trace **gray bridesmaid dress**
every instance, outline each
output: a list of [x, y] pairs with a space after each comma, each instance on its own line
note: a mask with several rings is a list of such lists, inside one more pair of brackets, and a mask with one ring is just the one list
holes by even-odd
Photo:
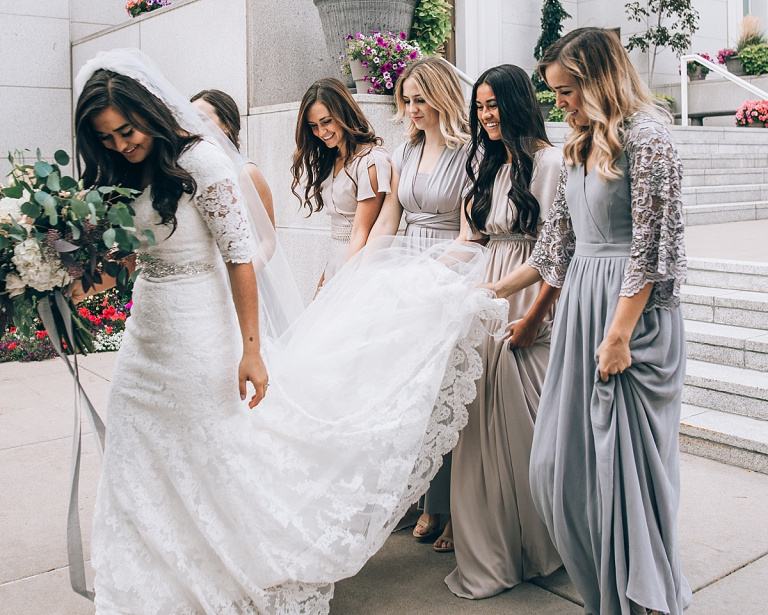
[[[468, 179], [465, 167], [468, 155], [468, 145], [453, 149], [445, 146], [430, 174], [419, 173], [418, 168], [423, 150], [423, 141], [415, 144], [408, 141], [398, 147], [392, 157], [392, 164], [400, 176], [398, 188], [398, 199], [403, 207], [407, 226], [404, 232], [406, 236], [440, 240], [455, 239], [459, 236], [462, 198]], [[450, 514], [451, 452], [443, 457], [443, 464], [431, 483], [428, 491], [419, 502], [419, 507], [426, 514]]]
[[[563, 174], [558, 194], [529, 264], [537, 269], [551, 286], [563, 286], [553, 330], [551, 356], [540, 404], [531, 457], [530, 478], [534, 501], [565, 564], [566, 570], [584, 599], [586, 614], [629, 615], [631, 601], [659, 612], [679, 615], [691, 600], [691, 591], [680, 570], [677, 535], [677, 514], [680, 489], [678, 435], [686, 352], [682, 313], [679, 309], [679, 287], [686, 275], [679, 159], [666, 128], [647, 114], [637, 113], [623, 127], [624, 152], [617, 163], [625, 177], [603, 181], [593, 168], [587, 175], [582, 164], [572, 166]], [[603, 384], [598, 375], [595, 353], [609, 327], [619, 296], [631, 296], [653, 281], [652, 294], [630, 340], [632, 366]]]
[[[533, 504], [529, 483], [529, 458], [540, 395], [549, 359], [552, 316], [551, 311], [540, 328], [533, 347], [510, 350], [506, 342], [488, 335], [480, 348], [484, 373], [476, 383], [477, 393], [475, 400], [467, 406], [469, 417], [453, 453], [451, 505], [457, 568], [444, 579], [450, 590], [459, 597], [477, 599], [493, 596], [530, 578], [548, 575], [561, 566], [561, 561]], [[532, 253], [537, 238], [516, 232], [517, 209], [508, 196], [511, 185], [509, 164], [502, 166], [495, 179], [491, 209], [487, 217], [485, 234], [490, 255], [484, 282], [497, 281], [524, 263]], [[530, 190], [539, 202], [541, 219], [545, 219], [556, 194], [562, 163], [561, 150], [547, 146], [537, 152]], [[524, 317], [539, 294], [540, 284], [536, 284], [509, 298], [509, 320], [514, 321]], [[483, 234], [474, 234], [470, 238], [479, 240]]]

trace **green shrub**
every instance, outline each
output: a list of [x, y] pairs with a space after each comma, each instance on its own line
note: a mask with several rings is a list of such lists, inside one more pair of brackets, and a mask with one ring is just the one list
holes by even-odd
[[662, 94], [654, 93], [653, 96], [656, 101], [662, 104], [662, 106], [666, 107], [668, 111], [672, 112], [675, 108], [676, 102], [674, 98], [666, 94]]
[[561, 109], [555, 106], [553, 106], [549, 113], [546, 121], [551, 122], [565, 122], [565, 112]]
[[415, 9], [410, 38], [418, 42], [420, 50], [427, 55], [435, 55], [443, 51], [443, 46], [450, 36], [451, 32], [451, 22], [450, 18], [452, 6], [444, 0], [420, 0]]
[[536, 97], [540, 104], [556, 104], [556, 94], [551, 90], [547, 89], [547, 90], [536, 92]]
[[768, 45], [764, 44], [757, 44], [748, 46], [740, 50], [738, 54], [741, 60], [742, 66], [746, 74], [751, 75], [758, 75], [768, 73]]

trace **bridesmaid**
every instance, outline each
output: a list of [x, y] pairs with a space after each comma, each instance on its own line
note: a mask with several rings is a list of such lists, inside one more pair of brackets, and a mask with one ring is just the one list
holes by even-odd
[[530, 476], [535, 502], [564, 561], [568, 573], [584, 599], [586, 613], [608, 615], [658, 613], [680, 615], [691, 602], [691, 592], [679, 565], [677, 523], [680, 484], [678, 434], [686, 357], [683, 316], [679, 307], [680, 286], [686, 275], [681, 194], [681, 164], [661, 113], [614, 32], [597, 28], [579, 28], [550, 46], [539, 65], [540, 74], [557, 95], [557, 105], [566, 112], [571, 129], [563, 152], [569, 167], [533, 255], [525, 266], [489, 288], [506, 297], [541, 278], [563, 289], [553, 335], [553, 350], [533, 446]]
[[[529, 459], [540, 392], [548, 362], [553, 305], [560, 291], [540, 283], [510, 300], [509, 313], [511, 339], [506, 341], [487, 336], [481, 348], [485, 372], [477, 382], [477, 397], [468, 407], [469, 419], [453, 452], [451, 498], [457, 567], [446, 579], [447, 586], [459, 597], [478, 599], [495, 595], [532, 577], [548, 575], [562, 565], [545, 527], [535, 510], [528, 481]], [[472, 96], [471, 132], [472, 142], [467, 170], [472, 184], [464, 205], [471, 231], [468, 239], [487, 243], [491, 255], [484, 280], [494, 283], [525, 262], [532, 252], [539, 229], [554, 200], [562, 165], [562, 153], [550, 145], [531, 81], [521, 68], [509, 64], [487, 70], [474, 85]]]
[[[241, 123], [239, 110], [235, 101], [229, 94], [217, 89], [201, 90], [191, 98], [190, 102], [212, 120], [230, 140], [237, 150], [240, 151], [240, 137]], [[268, 215], [273, 227], [275, 226], [273, 199], [271, 191], [263, 175], [255, 163], [246, 161], [244, 168], [251, 180]]]
[[[462, 195], [467, 183], [466, 166], [470, 138], [466, 107], [460, 84], [452, 68], [440, 58], [431, 57], [409, 65], [396, 84], [397, 120], [409, 119], [408, 141], [399, 146], [393, 156], [392, 192], [385, 199], [381, 213], [371, 233], [371, 237], [396, 234], [404, 210], [406, 223], [405, 236], [452, 241], [460, 235]], [[437, 552], [453, 551], [453, 537], [450, 518], [450, 477], [451, 457], [450, 452], [419, 506], [424, 511], [412, 533], [419, 541], [431, 541], [440, 531], [441, 517], [449, 517], [442, 533], [433, 544]]]
[[[391, 158], [345, 85], [336, 78], [324, 78], [315, 82], [306, 92], [301, 102], [295, 136], [297, 149], [293, 157], [292, 172], [292, 191], [309, 210], [309, 215], [326, 207], [331, 219], [331, 242], [327, 264], [318, 284], [318, 290], [334, 276], [346, 261], [359, 251], [367, 242], [369, 234], [380, 212], [385, 195], [390, 192]], [[296, 188], [306, 180], [303, 196], [296, 192]]]

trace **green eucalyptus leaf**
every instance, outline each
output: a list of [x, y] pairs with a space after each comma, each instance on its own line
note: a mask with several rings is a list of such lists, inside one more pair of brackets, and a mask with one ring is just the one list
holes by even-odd
[[132, 252], [138, 250], [141, 246], [141, 242], [139, 238], [134, 235], [130, 235], [131, 248]]
[[54, 159], [58, 164], [63, 166], [69, 164], [70, 158], [68, 154], [63, 150], [57, 150], [54, 154]]
[[131, 246], [130, 235], [123, 229], [118, 227], [114, 229], [115, 231], [115, 239], [117, 243], [119, 248], [126, 251], [131, 251]]
[[42, 191], [38, 191], [34, 193], [34, 199], [39, 205], [43, 205], [46, 199], [50, 196], [52, 196], [50, 194]]
[[76, 225], [71, 222], [72, 221], [67, 221], [67, 224], [71, 231], [73, 239], [76, 240], [80, 239], [81, 232], [80, 228]]
[[60, 185], [62, 190], [75, 191], [78, 187], [78, 182], [71, 177], [67, 176], [63, 176], [60, 181]]
[[53, 172], [53, 167], [49, 164], [39, 159], [34, 165], [35, 174], [41, 178], [46, 178], [49, 174]]
[[101, 196], [97, 190], [90, 190], [85, 197], [85, 201], [90, 204], [96, 205], [100, 205], [103, 201]]
[[105, 246], [109, 249], [114, 245], [116, 238], [116, 232], [114, 228], [109, 228], [104, 232], [102, 236], [102, 240]]
[[72, 210], [79, 218], [83, 218], [87, 217], [91, 213], [90, 209], [86, 203], [81, 200], [77, 198], [72, 198], [70, 201], [70, 205]]
[[13, 198], [21, 198], [23, 194], [23, 190], [21, 186], [15, 185], [3, 189], [3, 193], [6, 197]]
[[46, 182], [46, 186], [53, 192], [59, 192], [61, 189], [59, 171], [55, 171], [48, 175]]
[[21, 233], [17, 231], [15, 231], [9, 232], [8, 236], [13, 239], [14, 239], [18, 242], [22, 242], [26, 240], [27, 239], [27, 235], [26, 231], [23, 229], [21, 229], [25, 232]]
[[41, 214], [41, 209], [39, 205], [35, 203], [31, 202], [27, 202], [21, 205], [21, 212], [30, 218], [35, 219]]
[[46, 215], [51, 215], [51, 213], [55, 212], [57, 207], [57, 198], [50, 194], [47, 194], [44, 199], [42, 204], [45, 211]]
[[152, 246], [156, 245], [156, 240], [153, 231], [147, 229], [143, 231], [142, 232], [145, 237], [146, 237], [148, 245]]
[[4, 235], [0, 235], [0, 250], [4, 249], [5, 248], [9, 245], [10, 245], [10, 241]]

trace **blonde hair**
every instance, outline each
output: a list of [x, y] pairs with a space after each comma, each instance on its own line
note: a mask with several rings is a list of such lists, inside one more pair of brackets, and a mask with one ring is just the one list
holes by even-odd
[[[395, 91], [397, 110], [396, 121], [402, 121], [406, 116], [406, 106], [403, 93], [404, 84], [407, 79], [413, 79], [423, 94], [426, 102], [438, 112], [440, 131], [448, 147], [456, 150], [470, 141], [469, 126], [467, 108], [459, 81], [452, 68], [444, 61], [437, 57], [429, 57], [409, 65], [397, 81]], [[406, 134], [413, 145], [424, 139], [424, 132], [411, 123]]]
[[650, 91], [635, 69], [615, 32], [601, 28], [587, 27], [572, 31], [548, 48], [538, 65], [539, 74], [546, 82], [546, 69], [555, 63], [574, 78], [581, 93], [583, 112], [589, 120], [588, 126], [578, 126], [569, 116], [568, 121], [571, 128], [564, 147], [564, 157], [568, 164], [584, 163], [591, 151], [596, 152], [597, 161], [595, 167], [601, 179], [617, 179], [623, 176], [616, 164], [623, 150], [622, 135], [623, 124], [636, 112], [646, 112], [662, 122], [669, 122], [672, 118], [655, 100]]

